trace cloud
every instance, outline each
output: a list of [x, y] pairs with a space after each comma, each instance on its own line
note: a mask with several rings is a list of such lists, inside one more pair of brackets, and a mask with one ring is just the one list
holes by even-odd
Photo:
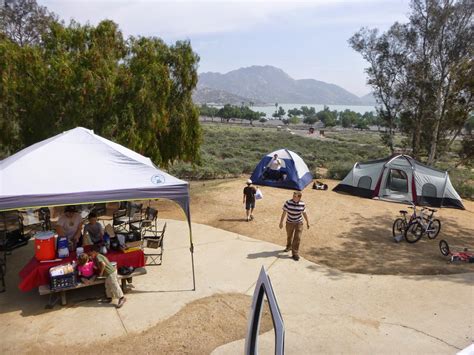
[[[73, 18], [81, 23], [89, 22], [95, 24], [104, 19], [115, 20], [126, 35], [142, 35], [147, 36], [154, 35], [164, 38], [173, 39], [200, 35], [247, 31], [257, 26], [266, 26], [284, 18], [289, 14], [306, 10], [346, 5], [365, 4], [373, 2], [368, 0], [334, 0], [292, 1], [275, 0], [207, 1], [202, 0], [192, 1], [180, 1], [138, 0], [134, 1], [116, 0], [40, 0], [39, 2], [58, 14], [63, 19], [67, 22]], [[349, 16], [340, 17], [335, 14], [332, 18], [320, 20], [325, 22], [336, 21], [354, 21], [353, 17]]]

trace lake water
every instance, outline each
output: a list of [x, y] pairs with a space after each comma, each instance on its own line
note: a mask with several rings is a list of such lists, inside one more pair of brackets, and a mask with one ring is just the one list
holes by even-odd
[[[324, 106], [328, 106], [330, 110], [344, 111], [344, 110], [348, 109], [355, 112], [362, 114], [366, 112], [375, 112], [375, 106], [366, 106], [344, 105], [331, 105], [309, 104], [279, 104], [287, 113], [289, 109], [298, 108], [298, 109], [302, 106], [314, 107], [317, 112], [324, 110]], [[250, 108], [254, 111], [264, 112], [267, 116], [267, 118], [271, 118], [273, 113], [275, 112], [275, 106], [254, 106]]]

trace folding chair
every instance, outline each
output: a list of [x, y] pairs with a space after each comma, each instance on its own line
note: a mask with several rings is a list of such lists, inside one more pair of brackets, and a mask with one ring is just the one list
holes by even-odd
[[123, 209], [119, 210], [118, 210], [113, 213], [113, 220], [112, 224], [115, 232], [127, 232], [127, 226], [129, 221], [129, 217], [127, 215], [127, 210]]
[[37, 210], [38, 212], [38, 217], [41, 223], [43, 231], [50, 230], [51, 230], [51, 215], [50, 210], [48, 207], [44, 207]]
[[10, 255], [13, 250], [28, 244], [28, 240], [29, 240], [31, 236], [24, 233], [23, 219], [21, 215], [18, 211], [0, 212], [0, 219], [2, 223], [0, 225], [0, 232], [5, 234], [2, 242], [0, 245], [0, 251], [6, 251], [7, 255]]
[[[164, 249], [163, 242], [167, 224], [165, 223], [161, 231], [155, 230], [153, 231], [153, 235], [149, 236], [143, 235], [143, 248], [159, 249], [159, 251], [152, 253], [145, 252], [145, 256], [147, 261], [147, 266], [156, 265], [162, 265], [162, 258]], [[156, 227], [156, 221], [155, 224]]]
[[136, 222], [131, 225], [132, 229], [140, 230], [142, 236], [147, 236], [145, 235], [150, 234], [156, 238], [161, 231], [158, 231], [157, 224], [158, 210], [150, 207], [147, 207], [145, 212], [144, 217], [139, 223]]
[[98, 203], [94, 204], [92, 209], [91, 212], [93, 212], [97, 214], [97, 216], [102, 216], [106, 214], [106, 203]]
[[130, 203], [127, 204], [127, 216], [129, 216], [131, 218], [137, 215], [138, 214], [142, 215], [142, 210], [143, 204], [139, 204], [130, 202]]

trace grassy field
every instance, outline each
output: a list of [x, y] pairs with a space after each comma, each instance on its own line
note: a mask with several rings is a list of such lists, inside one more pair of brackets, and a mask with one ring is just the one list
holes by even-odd
[[[205, 124], [203, 128], [203, 143], [201, 147], [201, 165], [194, 165], [187, 163], [177, 163], [169, 168], [169, 173], [188, 180], [204, 180], [235, 177], [245, 174], [250, 174], [263, 156], [268, 153], [281, 148], [287, 148], [299, 154], [316, 177], [323, 176], [334, 179], [342, 179], [352, 167], [355, 162], [376, 159], [389, 155], [389, 149], [381, 145], [379, 133], [375, 132], [360, 132], [354, 131], [328, 132], [326, 140], [313, 139], [291, 134], [285, 131], [278, 131], [274, 128], [229, 126], [221, 124]], [[450, 171], [451, 180], [463, 198], [474, 198], [474, 172], [469, 169], [458, 169]], [[449, 161], [445, 160], [438, 166], [444, 169], [450, 169]], [[398, 136], [395, 142], [401, 142], [402, 137]]]

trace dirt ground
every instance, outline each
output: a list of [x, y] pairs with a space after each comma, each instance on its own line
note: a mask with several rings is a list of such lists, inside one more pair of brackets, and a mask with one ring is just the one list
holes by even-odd
[[[361, 273], [417, 275], [424, 274], [447, 274], [474, 271], [474, 264], [451, 264], [439, 253], [438, 241], [445, 238], [450, 245], [474, 248], [474, 202], [464, 200], [465, 210], [441, 209], [436, 214], [442, 222], [441, 234], [434, 240], [429, 240], [425, 237], [416, 244], [394, 243], [392, 236], [392, 224], [400, 209], [405, 209], [404, 205], [355, 197], [330, 191], [338, 182], [323, 180], [331, 188], [327, 191], [312, 190], [309, 186], [303, 193], [303, 199], [307, 205], [311, 228], [303, 232], [301, 255], [311, 261], [345, 271]], [[111, 340], [104, 340], [81, 347], [57, 346], [53, 349], [42, 347], [40, 343], [25, 348], [25, 352], [32, 354], [100, 352], [107, 353], [133, 353], [208, 354], [220, 345], [245, 337], [251, 298], [241, 294], [217, 294], [190, 303], [176, 314], [139, 334], [131, 334]], [[278, 228], [282, 204], [293, 195], [291, 190], [262, 187], [264, 198], [257, 202], [254, 221], [246, 222], [242, 196], [245, 178], [227, 180], [191, 183], [191, 207], [192, 221], [278, 244], [284, 248], [286, 239], [285, 232]], [[158, 201], [159, 218], [185, 219], [178, 205], [168, 201]], [[273, 328], [267, 307], [262, 316], [261, 334]]]
[[[28, 346], [25, 353], [32, 354], [78, 354], [82, 353], [125, 354], [137, 353], [142, 354], [208, 354], [221, 345], [246, 337], [248, 311], [251, 305], [252, 298], [243, 294], [232, 293], [228, 294], [218, 294], [191, 302], [173, 316], [159, 323], [147, 330], [139, 334], [127, 335], [111, 340], [92, 343], [85, 346], [55, 346], [52, 350], [51, 346], [44, 347], [39, 343], [33, 346]], [[271, 330], [273, 326], [269, 309], [266, 303], [261, 315], [260, 334]]]
[[[435, 214], [442, 222], [441, 232], [435, 240], [429, 240], [425, 235], [418, 243], [410, 244], [405, 242], [395, 243], [392, 237], [392, 224], [401, 209], [406, 209], [407, 205], [361, 198], [331, 191], [338, 182], [330, 180], [321, 180], [329, 185], [329, 191], [313, 190], [308, 186], [303, 192], [303, 200], [306, 204], [311, 226], [309, 230], [304, 229], [300, 250], [301, 255], [311, 261], [345, 271], [357, 273], [407, 275], [448, 274], [474, 271], [474, 264], [450, 264], [440, 253], [438, 244], [441, 239], [445, 239], [453, 250], [462, 247], [474, 248], [474, 201], [463, 201], [466, 210], [442, 208]], [[191, 213], [193, 222], [205, 224], [251, 237], [279, 244], [284, 248], [286, 241], [285, 231], [278, 228], [283, 203], [293, 195], [291, 190], [261, 187], [264, 198], [258, 201], [254, 214], [255, 221], [246, 222], [242, 195], [245, 179], [234, 179], [191, 183]], [[183, 219], [183, 214], [172, 202], [159, 201], [159, 217]]]

